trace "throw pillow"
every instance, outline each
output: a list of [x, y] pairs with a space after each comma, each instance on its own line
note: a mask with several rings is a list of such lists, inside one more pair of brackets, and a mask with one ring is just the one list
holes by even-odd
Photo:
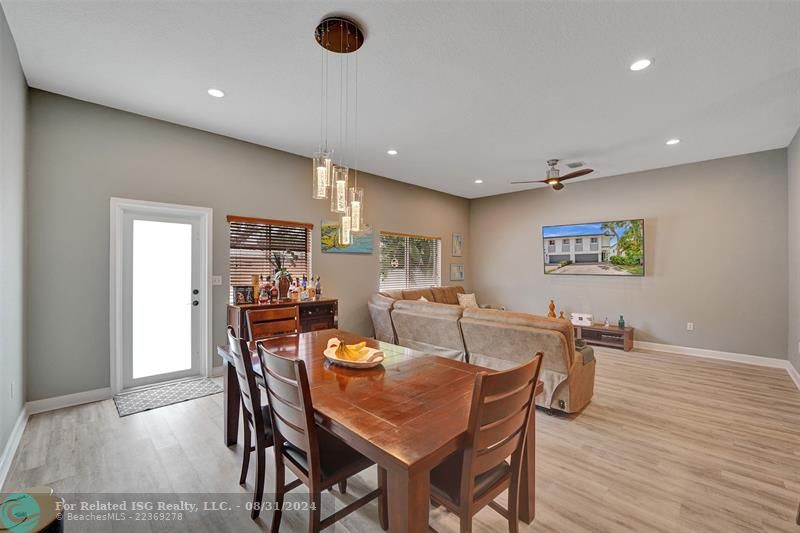
[[470, 308], [468, 307], [473, 307], [477, 308], [478, 306], [476, 299], [476, 295], [474, 293], [466, 294], [462, 294], [457, 294], [458, 300], [460, 306]]
[[417, 300], [419, 301], [428, 302], [429, 300], [423, 296], [419, 296], [421, 297]]

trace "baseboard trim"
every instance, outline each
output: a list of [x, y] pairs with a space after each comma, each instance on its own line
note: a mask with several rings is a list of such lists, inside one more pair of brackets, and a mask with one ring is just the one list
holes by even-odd
[[639, 349], [705, 358], [729, 361], [757, 366], [784, 369], [789, 375], [800, 391], [800, 374], [788, 360], [775, 358], [697, 348], [688, 347], [641, 341], [634, 341], [634, 348]]
[[787, 370], [790, 376], [799, 390], [800, 390], [800, 373], [791, 363], [787, 361], [788, 365], [787, 366]]
[[18, 448], [28, 420], [28, 414], [26, 406], [23, 406], [22, 410], [19, 415], [13, 428], [0, 458], [0, 492], [2, 492], [7, 477], [10, 471], [16, 452]]
[[39, 400], [31, 401], [26, 404], [28, 414], [32, 415], [68, 407], [105, 400], [114, 397], [110, 387], [105, 388], [97, 389], [78, 393]]

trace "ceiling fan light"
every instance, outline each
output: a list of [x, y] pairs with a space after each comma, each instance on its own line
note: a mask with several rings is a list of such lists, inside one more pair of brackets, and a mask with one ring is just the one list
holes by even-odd
[[551, 185], [555, 185], [559, 183], [559, 180], [554, 178], [552, 178], [547, 180], [547, 184]]

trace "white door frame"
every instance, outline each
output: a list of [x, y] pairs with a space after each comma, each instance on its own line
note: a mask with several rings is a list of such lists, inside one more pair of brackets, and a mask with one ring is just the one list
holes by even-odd
[[206, 302], [200, 308], [201, 315], [199, 336], [202, 340], [200, 348], [201, 371], [204, 376], [210, 377], [212, 368], [212, 294], [211, 273], [213, 248], [212, 244], [213, 212], [212, 208], [180, 205], [111, 197], [110, 202], [110, 244], [109, 248], [110, 270], [110, 293], [109, 316], [110, 338], [110, 380], [112, 392], [116, 394], [123, 390], [123, 280], [123, 214], [128, 213], [151, 213], [155, 211], [172, 214], [199, 216], [201, 236], [201, 255], [200, 277], [205, 295], [201, 300]]

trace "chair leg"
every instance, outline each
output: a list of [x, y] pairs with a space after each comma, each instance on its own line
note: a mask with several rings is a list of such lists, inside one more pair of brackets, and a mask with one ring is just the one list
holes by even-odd
[[251, 435], [249, 425], [245, 418], [243, 426], [244, 426], [244, 450], [243, 454], [242, 467], [239, 484], [241, 485], [245, 485], [249, 467], [251, 448]]
[[321, 511], [321, 492], [312, 489], [309, 493], [309, 533], [320, 533]]
[[285, 487], [285, 469], [280, 452], [275, 448], [275, 455], [275, 509], [273, 513], [271, 524], [271, 533], [279, 533], [282, 514], [282, 509], [284, 501]]
[[381, 527], [383, 531], [388, 531], [389, 527], [388, 518], [388, 504], [387, 481], [387, 473], [385, 469], [379, 466], [378, 467], [378, 486], [381, 491], [381, 494], [378, 499], [378, 511], [380, 527]]
[[347, 488], [347, 479], [344, 479], [338, 483], [338, 488], [340, 493], [345, 494], [346, 494]]
[[460, 518], [460, 533], [472, 533], [472, 517], [463, 515]]
[[253, 503], [253, 508], [251, 512], [251, 518], [255, 520], [259, 516], [263, 498], [265, 478], [265, 448], [261, 439], [257, 439], [256, 451], [257, 469], [256, 485], [255, 487]]
[[519, 485], [518, 481], [515, 485], [512, 481], [512, 485], [509, 490], [508, 495], [508, 508], [507, 506], [508, 525], [509, 533], [518, 533], [519, 529], [519, 492], [518, 487]]

